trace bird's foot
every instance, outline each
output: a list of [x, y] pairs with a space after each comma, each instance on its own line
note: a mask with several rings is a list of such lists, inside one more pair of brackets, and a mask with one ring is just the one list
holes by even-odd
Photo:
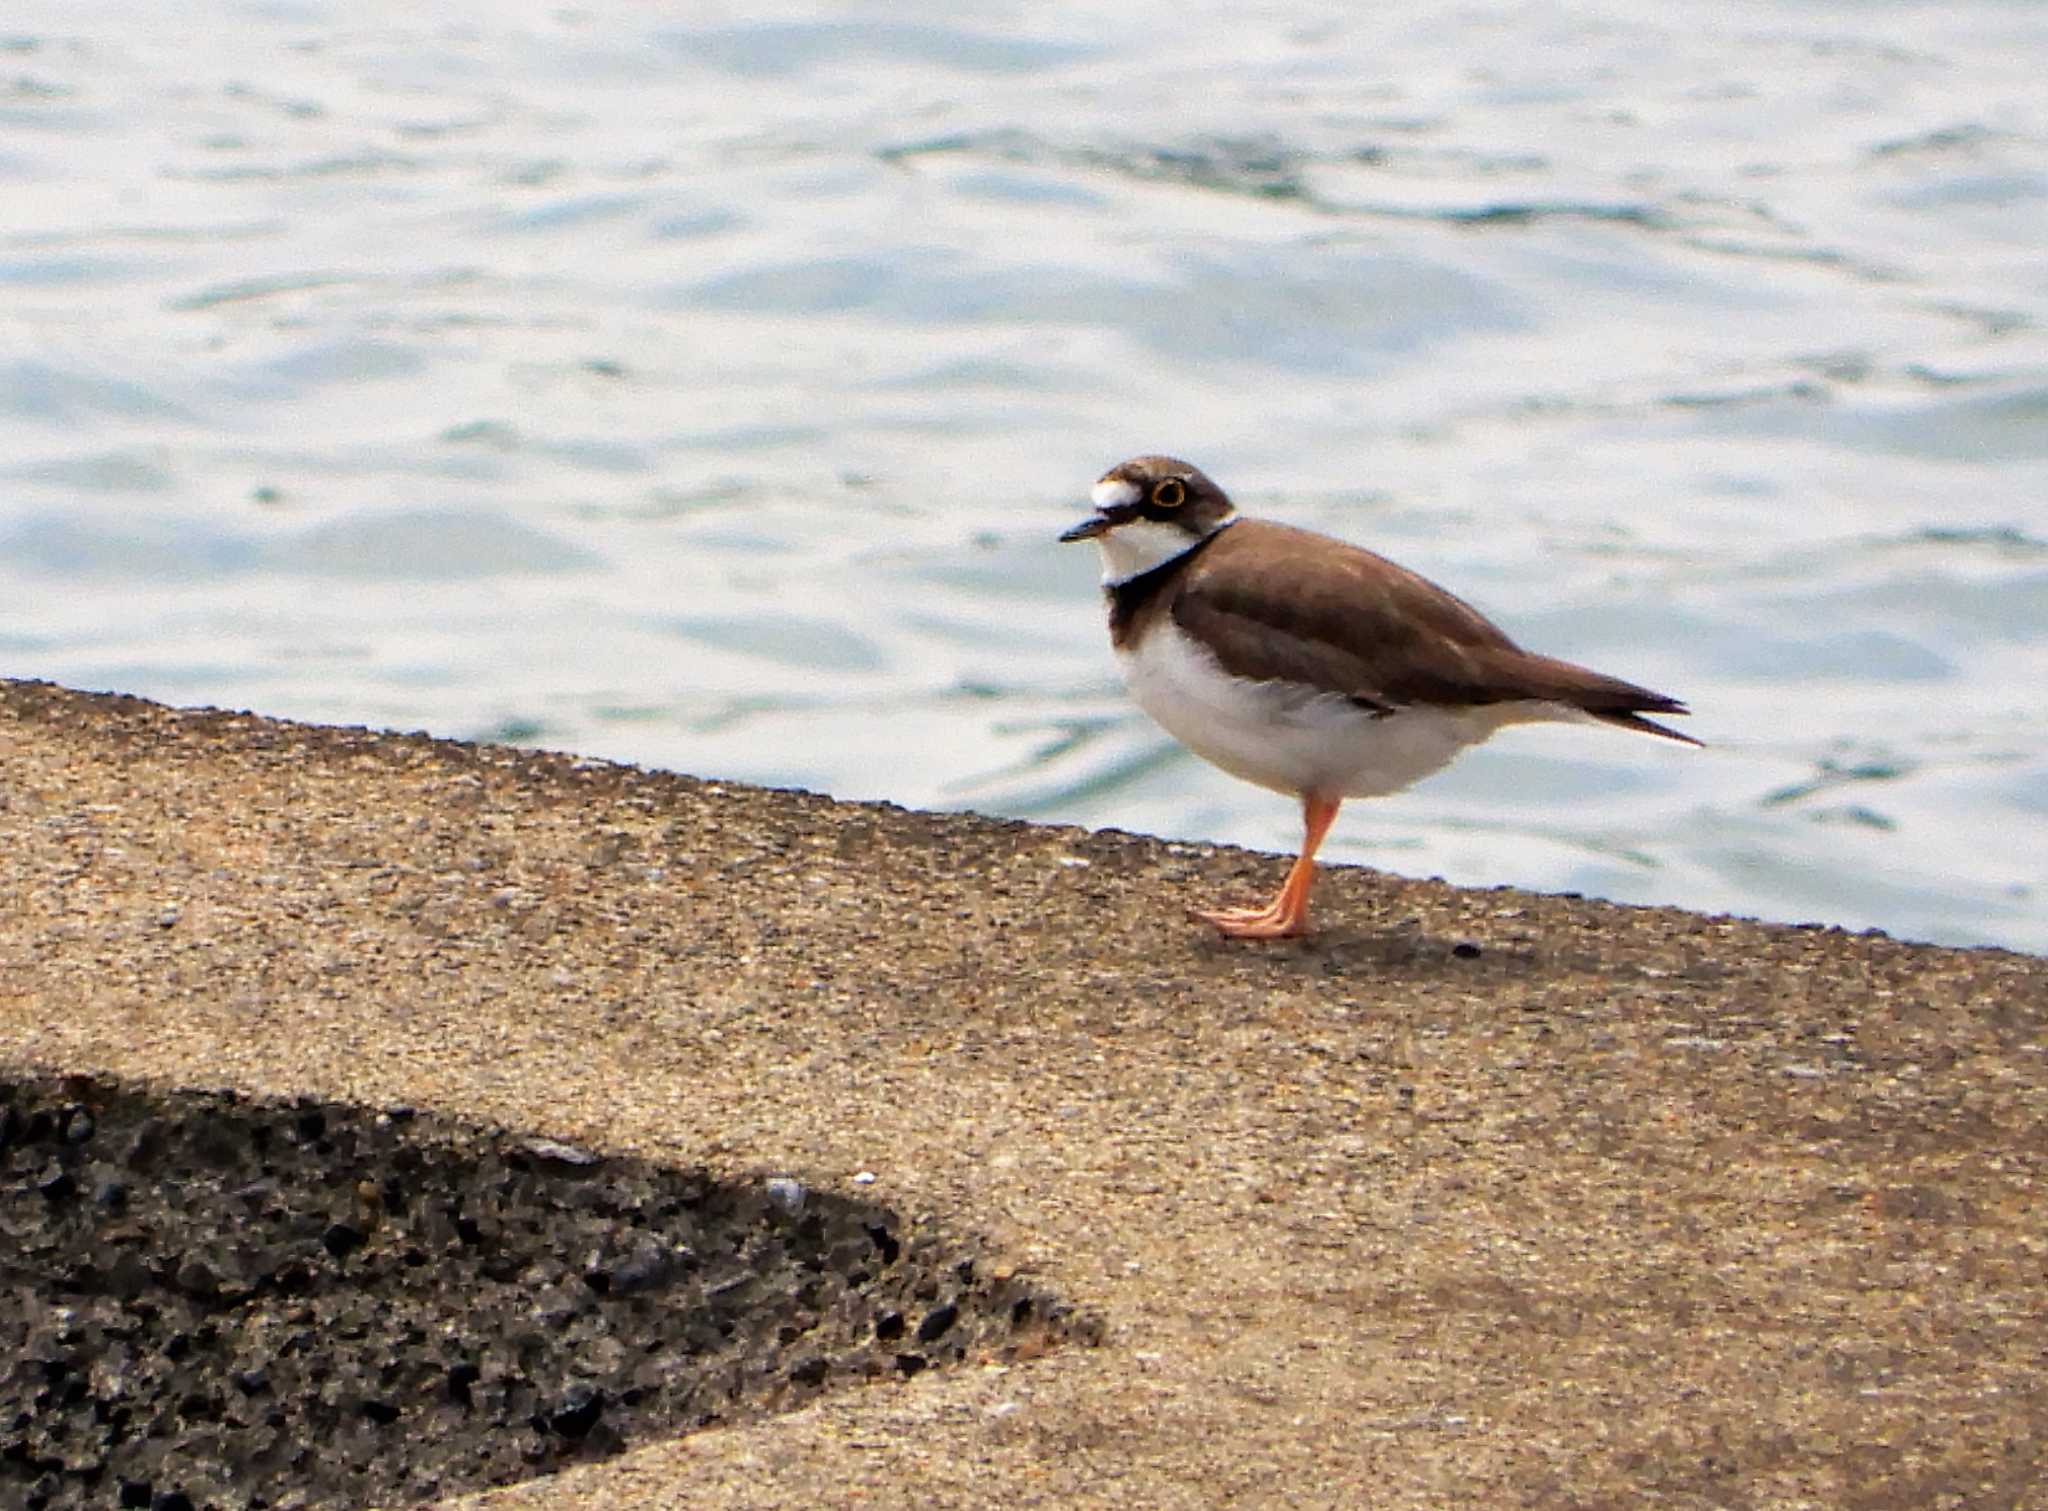
[[1307, 906], [1288, 908], [1279, 900], [1272, 904], [1259, 909], [1190, 910], [1190, 917], [1211, 925], [1226, 937], [1265, 940], [1294, 937], [1307, 932]]

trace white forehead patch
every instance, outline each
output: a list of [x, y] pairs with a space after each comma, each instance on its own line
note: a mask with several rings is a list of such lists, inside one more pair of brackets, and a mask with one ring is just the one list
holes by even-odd
[[1105, 478], [1095, 484], [1091, 493], [1091, 501], [1098, 510], [1105, 510], [1132, 505], [1140, 501], [1143, 492], [1138, 485], [1126, 479]]

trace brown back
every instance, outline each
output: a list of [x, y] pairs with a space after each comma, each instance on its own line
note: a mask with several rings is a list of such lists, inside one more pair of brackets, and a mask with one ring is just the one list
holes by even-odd
[[1615, 723], [1693, 743], [1688, 737], [1639, 717], [1639, 712], [1684, 713], [1683, 705], [1672, 698], [1565, 661], [1525, 652], [1479, 612], [1431, 582], [1371, 552], [1317, 534], [1270, 522], [1240, 519], [1156, 575], [1163, 579], [1129, 606], [1119, 639], [1128, 640], [1162, 615], [1210, 645], [1224, 667], [1240, 677], [1297, 681], [1386, 713], [1411, 705], [1484, 705], [1529, 700], [1566, 704]]

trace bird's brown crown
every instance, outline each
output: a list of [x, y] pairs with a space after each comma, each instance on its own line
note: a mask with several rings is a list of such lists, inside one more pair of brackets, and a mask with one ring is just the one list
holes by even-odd
[[[1124, 461], [1104, 474], [1096, 486], [1095, 501], [1111, 527], [1138, 518], [1173, 525], [1195, 538], [1206, 536], [1236, 511], [1223, 490], [1196, 466], [1174, 457], [1146, 455]], [[1117, 489], [1118, 484], [1129, 485], [1128, 489]]]

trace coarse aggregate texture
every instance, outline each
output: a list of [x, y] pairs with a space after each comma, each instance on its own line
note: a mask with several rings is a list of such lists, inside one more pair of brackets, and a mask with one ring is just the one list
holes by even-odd
[[1104, 1319], [1103, 1344], [892, 1379], [482, 1494], [492, 1511], [694, 1504], [1978, 1507], [2048, 1502], [2048, 1229], [2048, 960], [1332, 869], [1317, 887], [1319, 935], [1273, 948], [1220, 943], [1186, 921], [1184, 908], [1265, 895], [1285, 862], [1232, 850], [848, 804], [538, 754], [279, 722], [8, 683], [0, 697], [0, 1059], [14, 1074], [66, 1074], [425, 1111], [742, 1182], [779, 1175], [973, 1235], [1029, 1282]]
[[79, 1076], [0, 1084], [0, 1506], [36, 1511], [118, 1505], [268, 1508], [416, 1503], [606, 1457], [627, 1444], [799, 1405], [826, 1388], [962, 1362], [1035, 1354], [1087, 1326], [965, 1246], [872, 1204], [809, 1192], [791, 1178], [734, 1184], [547, 1140], [467, 1127], [401, 1108], [377, 1112], [309, 1100], [255, 1101], [225, 1093], [135, 1091]]

